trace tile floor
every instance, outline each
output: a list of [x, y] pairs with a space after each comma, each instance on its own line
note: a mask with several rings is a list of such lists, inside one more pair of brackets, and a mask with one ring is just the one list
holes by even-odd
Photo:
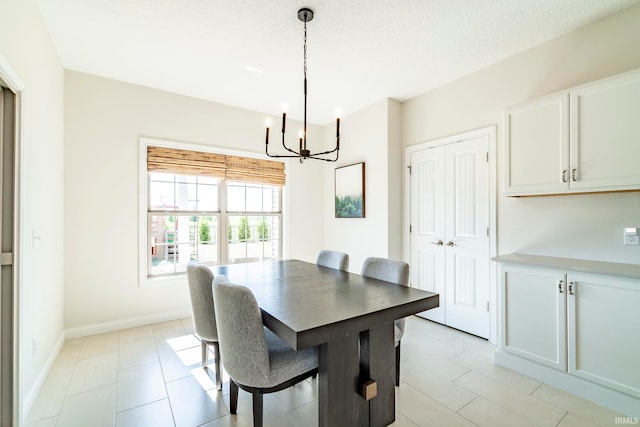
[[[223, 393], [216, 392], [213, 372], [200, 368], [200, 346], [192, 331], [190, 318], [66, 341], [27, 418], [27, 427], [97, 427], [101, 426], [134, 427], [220, 427], [252, 425], [251, 396], [240, 390], [238, 415], [229, 415], [228, 378], [224, 378]], [[409, 317], [402, 345], [401, 384], [397, 391], [397, 417], [393, 426], [537, 426], [581, 427], [614, 425], [617, 413], [494, 364], [492, 345], [480, 339], [417, 317]], [[308, 380], [290, 389], [265, 396], [264, 426], [317, 426], [317, 380]]]

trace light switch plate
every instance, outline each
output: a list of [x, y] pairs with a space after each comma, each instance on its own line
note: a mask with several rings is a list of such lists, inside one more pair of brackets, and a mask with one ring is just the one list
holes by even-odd
[[640, 236], [639, 229], [635, 227], [625, 227], [623, 231], [624, 239], [624, 245], [640, 245]]

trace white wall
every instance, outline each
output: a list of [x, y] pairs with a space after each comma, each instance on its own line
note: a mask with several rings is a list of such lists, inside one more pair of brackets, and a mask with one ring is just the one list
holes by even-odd
[[503, 170], [503, 111], [507, 108], [550, 93], [640, 67], [640, 6], [636, 6], [550, 41], [447, 85], [412, 99], [403, 104], [403, 142], [407, 146], [481, 127], [498, 124], [498, 253], [523, 252], [537, 254], [640, 264], [640, 247], [622, 246], [622, 227], [627, 226], [640, 226], [640, 192], [549, 197], [509, 198], [502, 196]]
[[[402, 213], [401, 182], [402, 152], [400, 128], [400, 103], [389, 99], [385, 99], [344, 118], [341, 122], [341, 134], [340, 157], [338, 162], [325, 164], [324, 185], [325, 189], [323, 214], [324, 224], [324, 248], [346, 252], [350, 257], [350, 271], [358, 273], [365, 258], [371, 256], [401, 258], [401, 223]], [[365, 219], [335, 218], [334, 207], [334, 168], [365, 161]], [[326, 125], [325, 129], [325, 146], [329, 147], [335, 145], [335, 125]]]
[[[74, 329], [155, 318], [190, 309], [185, 278], [184, 285], [145, 287], [138, 286], [138, 204], [139, 136], [259, 153], [264, 152], [264, 125], [267, 115], [73, 71], [65, 71], [65, 328]], [[285, 256], [314, 261], [322, 242], [321, 207], [322, 181], [314, 178], [322, 174], [319, 164], [290, 162], [287, 179], [287, 200], [290, 208], [284, 224], [288, 232]], [[310, 126], [309, 139], [322, 139], [322, 128]], [[279, 132], [272, 132], [272, 145], [278, 143]], [[288, 128], [297, 129], [300, 123], [289, 121]], [[272, 123], [279, 123], [279, 118], [273, 116]], [[291, 139], [298, 133], [290, 132]]]
[[[21, 401], [27, 406], [35, 397], [36, 384], [46, 372], [46, 365], [62, 334], [63, 328], [63, 112], [63, 70], [41, 19], [40, 13], [34, 0], [0, 1], [0, 14], [2, 21], [0, 28], [0, 62], [8, 65], [23, 84], [22, 101], [21, 165], [20, 218], [20, 263], [17, 268], [20, 276], [20, 363]], [[32, 231], [39, 228], [41, 238], [36, 248], [32, 243]], [[37, 353], [32, 354], [32, 342], [37, 339]]]

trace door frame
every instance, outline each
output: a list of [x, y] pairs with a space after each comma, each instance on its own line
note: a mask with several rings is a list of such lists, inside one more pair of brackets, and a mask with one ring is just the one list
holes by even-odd
[[14, 181], [13, 208], [14, 212], [13, 225], [13, 287], [13, 323], [12, 327], [13, 339], [11, 354], [13, 359], [9, 362], [12, 364], [13, 382], [12, 388], [13, 392], [12, 413], [13, 425], [21, 425], [22, 418], [22, 392], [20, 372], [20, 355], [21, 327], [20, 323], [22, 260], [21, 231], [22, 217], [21, 202], [22, 198], [21, 189], [22, 154], [22, 134], [23, 98], [24, 84], [4, 57], [0, 53], [0, 82], [14, 93], [15, 97], [14, 148]]
[[[411, 217], [410, 165], [412, 153], [424, 150], [480, 137], [487, 136], [489, 148], [488, 156], [489, 170], [489, 252], [490, 260], [497, 255], [497, 174], [496, 151], [496, 125], [485, 127], [427, 141], [406, 147], [403, 163], [403, 195], [404, 195], [402, 232], [403, 236], [403, 259], [408, 263], [411, 258], [411, 237], [410, 233]], [[497, 267], [495, 262], [490, 262], [489, 275], [490, 328], [489, 341], [493, 344], [497, 344], [497, 294], [498, 290], [497, 281]]]

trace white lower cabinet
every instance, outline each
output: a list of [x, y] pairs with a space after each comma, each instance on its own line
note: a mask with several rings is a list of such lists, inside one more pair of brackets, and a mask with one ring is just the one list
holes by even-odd
[[504, 263], [501, 267], [500, 295], [501, 299], [500, 337], [499, 350], [627, 394], [640, 399], [640, 280], [599, 274], [583, 273], [556, 269]]

